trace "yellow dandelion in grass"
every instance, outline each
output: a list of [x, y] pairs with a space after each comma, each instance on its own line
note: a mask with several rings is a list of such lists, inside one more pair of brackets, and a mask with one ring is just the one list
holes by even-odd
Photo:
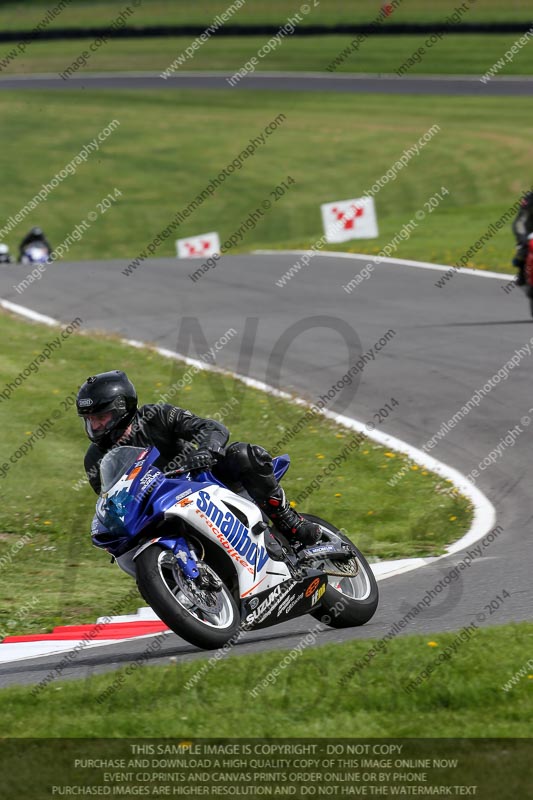
[[454, 521], [457, 520], [457, 516], [450, 516], [449, 519], [450, 521]]
[[159, 387], [163, 385], [162, 382], [158, 381], [159, 382], [156, 382], [155, 386], [158, 387]]
[[427, 475], [429, 474], [428, 471], [424, 470], [421, 474], [423, 475]]
[[364, 455], [367, 455], [369, 452], [369, 450], [366, 450], [362, 451]]
[[346, 437], [342, 434], [338, 433], [335, 436], [337, 437], [335, 438], [342, 439]]
[[317, 432], [317, 429], [315, 428], [309, 428], [309, 431], [312, 432]]
[[415, 470], [413, 471], [419, 470], [419, 466], [417, 465], [412, 465], [411, 468], [411, 470]]
[[389, 452], [385, 452], [385, 457], [390, 458], [394, 458], [396, 457], [394, 453]]
[[296, 502], [294, 501], [290, 501], [289, 505], [290, 505], [291, 509], [292, 508], [296, 507]]
[[369, 510], [367, 513], [367, 515], [373, 515], [375, 512], [373, 510]]
[[340, 497], [343, 495], [340, 493], [335, 493], [334, 497], [335, 496], [336, 497]]
[[53, 389], [52, 392], [54, 394], [59, 394], [59, 389]]
[[437, 647], [438, 645], [438, 643], [433, 641], [431, 641], [426, 644], [431, 647]]
[[184, 386], [184, 391], [191, 391], [191, 387], [190, 386], [186, 386], [185, 388]]
[[45, 525], [50, 525], [53, 523], [49, 520], [46, 520], [42, 523]]
[[529, 679], [533, 679], [533, 675], [528, 675], [527, 678]]
[[323, 454], [317, 453], [316, 456], [317, 459], [323, 459], [326, 457]]

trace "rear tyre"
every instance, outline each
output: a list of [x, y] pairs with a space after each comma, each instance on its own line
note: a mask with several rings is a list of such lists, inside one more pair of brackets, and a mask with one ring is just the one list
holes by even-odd
[[137, 585], [142, 596], [160, 618], [174, 632], [192, 644], [205, 649], [216, 649], [228, 642], [237, 632], [240, 626], [239, 613], [235, 602], [228, 588], [212, 568], [205, 564], [205, 569], [213, 578], [213, 585], [218, 588], [201, 589], [195, 580], [189, 579], [184, 575], [175, 556], [170, 550], [154, 544], [142, 552], [136, 560], [137, 576]]
[[[379, 592], [376, 580], [366, 559], [357, 547], [333, 525], [316, 516], [303, 514], [305, 518], [320, 525], [324, 532], [325, 541], [329, 531], [351, 547], [355, 575], [328, 575], [328, 584], [319, 606], [310, 612], [312, 616], [333, 628], [343, 628], [363, 625], [371, 619], [377, 608], [379, 600]], [[313, 566], [327, 572], [342, 572], [342, 562], [321, 557]]]

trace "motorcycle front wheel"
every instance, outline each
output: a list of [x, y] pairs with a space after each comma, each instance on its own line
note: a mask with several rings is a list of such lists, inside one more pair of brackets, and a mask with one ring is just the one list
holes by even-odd
[[136, 560], [137, 580], [138, 588], [142, 596], [164, 623], [174, 632], [192, 644], [205, 649], [216, 649], [227, 643], [238, 631], [240, 624], [239, 613], [235, 602], [228, 588], [209, 565], [204, 565], [204, 569], [212, 579], [213, 586], [209, 588], [202, 588], [197, 581], [186, 577], [180, 567], [177, 558], [170, 550], [154, 544], [142, 552]]
[[371, 619], [375, 613], [379, 602], [379, 591], [375, 577], [366, 559], [353, 542], [333, 525], [318, 517], [303, 513], [305, 518], [320, 525], [324, 533], [324, 538], [327, 542], [329, 532], [349, 545], [352, 555], [346, 562], [335, 559], [318, 558], [314, 566], [328, 574], [328, 584], [318, 607], [310, 612], [312, 616], [333, 628], [343, 628], [363, 625]]

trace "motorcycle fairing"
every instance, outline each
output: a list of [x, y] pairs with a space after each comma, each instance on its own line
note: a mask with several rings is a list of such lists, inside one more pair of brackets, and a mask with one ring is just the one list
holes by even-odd
[[280, 623], [307, 613], [318, 604], [325, 590], [328, 580], [327, 575], [317, 570], [309, 570], [305, 578], [298, 580], [291, 579], [279, 584], [273, 589], [259, 592], [249, 599], [243, 599], [241, 604], [242, 626], [245, 630], [254, 630]]
[[[210, 473], [200, 473], [194, 481], [187, 478], [166, 478], [153, 465], [160, 452], [154, 447], [139, 453], [138, 457], [100, 498], [91, 533], [93, 542], [97, 547], [103, 547], [118, 558], [142, 542], [142, 534], [153, 533], [154, 537], [135, 554], [134, 559], [147, 545], [157, 543], [175, 552], [176, 536], [157, 536], [157, 528], [164, 520], [181, 519], [219, 547], [233, 560], [242, 598], [260, 586], [263, 592], [290, 578], [290, 571], [284, 562], [272, 561], [265, 545], [262, 513], [254, 503], [232, 492], [219, 482], [205, 482]], [[289, 458], [284, 456], [274, 461], [277, 474], [282, 475], [289, 467]], [[131, 560], [121, 559], [119, 566], [124, 562], [131, 571]]]
[[175, 504], [166, 514], [167, 519], [175, 515], [187, 522], [190, 527], [196, 530], [218, 546], [231, 558], [237, 574], [240, 596], [244, 597], [260, 585], [262, 590], [272, 587], [291, 577], [286, 563], [272, 560], [266, 547], [263, 528], [261, 511], [254, 503], [218, 485], [203, 484], [199, 490], [193, 485], [193, 493]]

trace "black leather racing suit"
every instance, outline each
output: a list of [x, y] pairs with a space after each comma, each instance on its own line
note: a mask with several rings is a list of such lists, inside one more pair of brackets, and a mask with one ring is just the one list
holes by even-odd
[[[245, 490], [275, 524], [279, 530], [305, 544], [315, 544], [321, 535], [319, 526], [304, 519], [291, 508], [274, 474], [272, 457], [263, 447], [242, 442], [236, 442], [224, 448], [230, 433], [225, 426], [214, 420], [197, 417], [189, 411], [166, 404], [141, 406], [133, 419], [131, 431], [120, 438], [119, 444], [140, 447], [156, 446], [161, 456], [154, 465], [165, 471], [178, 468], [194, 449], [193, 442], [199, 450], [208, 450], [214, 456], [215, 464], [212, 470], [216, 477], [234, 491]], [[84, 464], [90, 484], [96, 493], [100, 493], [99, 463], [107, 451], [93, 443], [87, 451]]]
[[512, 262], [514, 266], [518, 268], [520, 281], [524, 281], [524, 270], [528, 249], [528, 238], [529, 234], [533, 233], [533, 198], [524, 202], [512, 224], [512, 229], [517, 241], [516, 251]]
[[[132, 428], [131, 432], [121, 438], [120, 445], [141, 447], [156, 446], [160, 453], [160, 457], [154, 464], [161, 469], [179, 468], [180, 459], [194, 450], [193, 443], [199, 448], [206, 448], [218, 453], [227, 442], [229, 432], [224, 425], [214, 420], [200, 418], [189, 411], [167, 404], [148, 405], [139, 408], [131, 424]], [[90, 484], [96, 493], [100, 494], [100, 482], [99, 467], [101, 459], [110, 448], [104, 449], [93, 443], [89, 447], [85, 456], [84, 465]]]
[[[193, 442], [198, 449], [207, 449], [215, 455], [217, 463], [213, 470], [217, 477], [234, 490], [244, 487], [256, 502], [263, 502], [280, 487], [273, 473], [272, 458], [263, 447], [236, 441], [224, 450], [229, 434], [228, 428], [217, 421], [196, 416], [189, 411], [167, 404], [143, 405], [139, 408], [132, 422], [132, 431], [120, 438], [120, 445], [142, 447], [156, 446], [161, 454], [154, 465], [163, 470], [177, 469], [188, 453], [194, 452]], [[93, 443], [89, 447], [85, 456], [84, 465], [90, 485], [96, 493], [101, 493], [99, 467], [101, 459], [110, 448], [104, 449]]]

